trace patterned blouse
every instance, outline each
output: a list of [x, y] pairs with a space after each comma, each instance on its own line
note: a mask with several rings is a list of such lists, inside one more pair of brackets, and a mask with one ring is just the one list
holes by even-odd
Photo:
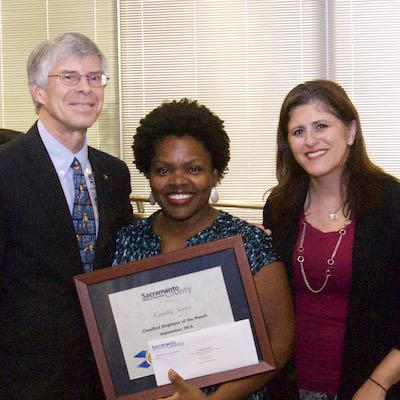
[[[242, 235], [252, 274], [255, 274], [264, 266], [280, 259], [272, 248], [272, 240], [267, 234], [257, 227], [246, 222], [225, 212], [221, 212], [214, 221], [211, 226], [188, 239], [185, 246], [189, 247], [237, 235]], [[130, 262], [156, 255], [161, 254], [161, 238], [153, 232], [152, 225], [155, 213], [148, 218], [140, 221], [134, 225], [130, 225], [119, 230], [117, 237], [115, 258], [113, 264], [114, 265]], [[266, 388], [262, 387], [259, 391], [247, 397], [248, 400], [257, 400], [266, 399]], [[202, 389], [207, 395], [216, 390], [216, 386]]]

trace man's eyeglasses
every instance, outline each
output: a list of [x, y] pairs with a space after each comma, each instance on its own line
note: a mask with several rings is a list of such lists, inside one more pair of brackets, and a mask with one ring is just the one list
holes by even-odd
[[65, 85], [69, 86], [73, 86], [77, 85], [80, 81], [82, 77], [86, 77], [87, 80], [90, 86], [95, 87], [105, 87], [109, 78], [105, 74], [101, 73], [93, 73], [86, 75], [82, 75], [76, 72], [60, 72], [62, 73], [52, 75], [48, 75], [48, 77], [58, 77], [61, 82]]

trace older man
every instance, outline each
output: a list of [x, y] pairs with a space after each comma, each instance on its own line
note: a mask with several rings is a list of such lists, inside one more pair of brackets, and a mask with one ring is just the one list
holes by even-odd
[[72, 278], [76, 274], [111, 265], [114, 249], [114, 236], [116, 229], [133, 221], [132, 209], [129, 201], [130, 181], [128, 169], [122, 161], [88, 146], [86, 137], [87, 129], [95, 123], [102, 109], [107, 76], [107, 65], [105, 57], [95, 44], [85, 36], [77, 33], [66, 33], [41, 44], [32, 52], [28, 61], [29, 86], [39, 119], [26, 134], [0, 147], [0, 266], [0, 398], [10, 400], [55, 399], [81, 400], [104, 399]]

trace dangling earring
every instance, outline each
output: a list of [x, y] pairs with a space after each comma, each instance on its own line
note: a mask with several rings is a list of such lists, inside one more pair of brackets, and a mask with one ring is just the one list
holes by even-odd
[[210, 198], [210, 199], [212, 203], [217, 203], [219, 199], [219, 194], [216, 188], [217, 187], [213, 187], [211, 191]]
[[150, 205], [154, 206], [156, 204], [156, 200], [155, 199], [152, 191], [151, 190], [149, 197], [149, 201]]

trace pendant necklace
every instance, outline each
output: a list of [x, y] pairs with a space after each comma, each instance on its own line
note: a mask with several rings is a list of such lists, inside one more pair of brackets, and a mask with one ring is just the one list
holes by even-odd
[[329, 219], [333, 221], [338, 219], [338, 215], [337, 214], [341, 207], [340, 205], [339, 207], [336, 211], [332, 212], [329, 212], [328, 215]]
[[[322, 285], [319, 289], [314, 289], [310, 284], [305, 272], [304, 265], [305, 259], [303, 255], [304, 249], [304, 240], [308, 221], [304, 220], [298, 250], [298, 254], [297, 260], [299, 263], [303, 279], [305, 284], [309, 291], [316, 294], [321, 293], [327, 285], [329, 279], [333, 272], [334, 263], [336, 254], [338, 250], [343, 237], [347, 232], [345, 228], [341, 228], [338, 232], [339, 236], [331, 256], [327, 261], [327, 266], [325, 270], [325, 279]], [[332, 213], [336, 218], [332, 218], [334, 219], [338, 218], [337, 217], [336, 213]]]
[[[334, 221], [338, 219], [339, 218], [338, 214], [339, 210], [343, 207], [342, 206], [341, 204], [336, 210], [332, 212], [330, 210], [328, 213], [328, 218], [332, 221]], [[310, 191], [308, 191], [307, 194], [305, 204], [307, 204], [308, 205], [304, 207], [305, 214], [306, 214], [311, 202], [311, 198]]]
[[329, 219], [332, 220], [337, 220], [338, 218], [337, 213], [339, 210], [339, 209], [335, 211], [336, 212], [330, 213], [328, 215]]

